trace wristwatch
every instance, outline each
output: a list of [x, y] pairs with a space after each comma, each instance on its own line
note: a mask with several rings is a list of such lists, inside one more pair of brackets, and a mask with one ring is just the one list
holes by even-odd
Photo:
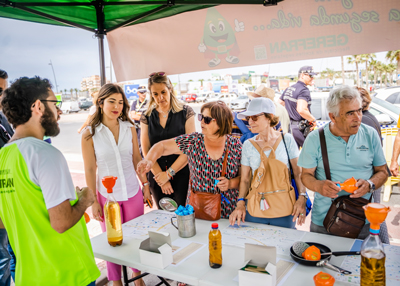
[[370, 185], [370, 189], [368, 193], [373, 193], [375, 190], [375, 185], [372, 181], [368, 180], [367, 181], [369, 184]]
[[175, 172], [172, 168], [169, 168], [168, 171], [171, 176], [174, 177], [176, 173]]
[[306, 192], [302, 193], [304, 192], [299, 192], [299, 196], [305, 196], [303, 197], [307, 200], [308, 197]]

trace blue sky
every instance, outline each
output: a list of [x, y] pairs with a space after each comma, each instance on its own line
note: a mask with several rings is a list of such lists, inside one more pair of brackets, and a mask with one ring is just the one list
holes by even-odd
[[[94, 35], [89, 32], [73, 28], [47, 25], [0, 18], [0, 68], [8, 72], [10, 81], [22, 76], [32, 76], [37, 75], [50, 79], [54, 86], [54, 78], [49, 62], [52, 61], [55, 71], [59, 90], [74, 88], [80, 89], [80, 83], [83, 77], [99, 74], [99, 65], [98, 42]], [[328, 58], [254, 66], [181, 74], [179, 79], [183, 82], [188, 80], [209, 79], [212, 73], [218, 73], [222, 76], [226, 74], [239, 74], [254, 71], [258, 73], [269, 72], [270, 76], [277, 76], [295, 74], [301, 66], [312, 65], [316, 71], [321, 71], [328, 67], [337, 70], [341, 69], [340, 57]], [[110, 58], [108, 46], [105, 39], [105, 58], [107, 79], [110, 75]], [[384, 61], [385, 52], [377, 53], [378, 60]], [[172, 82], [178, 82], [178, 75], [171, 75]], [[345, 64], [345, 69], [355, 69], [355, 66]], [[140, 84], [146, 83], [146, 79], [133, 81]], [[114, 73], [112, 81], [116, 81]]]

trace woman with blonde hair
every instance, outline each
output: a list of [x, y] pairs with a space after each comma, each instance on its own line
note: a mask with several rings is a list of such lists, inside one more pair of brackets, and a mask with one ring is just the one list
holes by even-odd
[[[144, 187], [144, 196], [142, 193], [141, 187], [135, 171], [138, 163], [141, 159], [137, 139], [136, 130], [133, 123], [129, 118], [129, 103], [121, 87], [112, 83], [104, 85], [100, 90], [96, 103], [96, 110], [92, 117], [88, 126], [82, 135], [82, 149], [85, 171], [86, 182], [88, 187], [95, 192], [96, 199], [92, 207], [93, 218], [99, 221], [103, 232], [107, 231], [106, 230], [103, 213], [104, 204], [106, 203], [107, 192], [101, 181], [104, 176], [114, 176], [118, 178], [113, 189], [113, 195], [120, 205], [122, 222], [123, 223], [144, 214], [144, 201], [151, 198], [149, 188], [149, 184], [145, 176], [139, 174], [139, 178]], [[121, 278], [121, 266], [107, 261], [108, 280], [113, 282], [113, 286], [122, 285]], [[138, 270], [132, 268], [134, 277], [141, 274]], [[135, 281], [136, 285], [144, 285], [143, 279]]]
[[[145, 157], [152, 146], [163, 140], [170, 139], [185, 134], [191, 133], [195, 131], [194, 112], [190, 106], [184, 105], [177, 99], [171, 82], [164, 71], [150, 74], [148, 81], [148, 89], [150, 93], [150, 98], [147, 110], [141, 115], [141, 139], [142, 151]], [[187, 166], [187, 156], [183, 154], [179, 155], [170, 155], [159, 158], [152, 167], [151, 173], [148, 177], [150, 184], [150, 189], [158, 208], [160, 199], [164, 197], [169, 197], [173, 199], [180, 205], [185, 205], [189, 181], [189, 169]]]

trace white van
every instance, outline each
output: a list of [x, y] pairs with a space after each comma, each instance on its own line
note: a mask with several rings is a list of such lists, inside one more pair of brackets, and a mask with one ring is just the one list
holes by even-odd
[[80, 111], [80, 109], [78, 101], [63, 101], [62, 103], [61, 110], [63, 113], [64, 114], [68, 114], [73, 112], [77, 112], [76, 113]]

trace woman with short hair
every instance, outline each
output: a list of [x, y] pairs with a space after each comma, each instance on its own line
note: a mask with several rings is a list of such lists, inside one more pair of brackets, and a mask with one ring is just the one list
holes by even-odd
[[[187, 135], [182, 135], [172, 139], [162, 141], [154, 145], [147, 154], [144, 160], [141, 161], [138, 166], [138, 172], [147, 172], [151, 169], [158, 158], [173, 154], [185, 154], [188, 159], [188, 163], [190, 170], [190, 176], [191, 189], [198, 192], [218, 193], [222, 192], [225, 198], [221, 200], [221, 218], [228, 218], [236, 206], [240, 176], [241, 142], [230, 135], [232, 127], [233, 119], [231, 112], [224, 102], [220, 101], [204, 104], [201, 109], [201, 114], [198, 115], [198, 119], [201, 123], [202, 133], [195, 132]], [[226, 154], [228, 155], [225, 173], [224, 177], [221, 176], [223, 163]]]
[[[244, 221], [260, 223], [290, 228], [295, 228], [296, 219], [300, 226], [305, 222], [306, 208], [306, 190], [300, 179], [301, 169], [297, 164], [299, 153], [296, 142], [291, 134], [284, 134], [283, 139], [281, 132], [274, 130], [274, 126], [279, 123], [279, 118], [275, 114], [276, 108], [273, 102], [267, 98], [255, 98], [250, 103], [248, 109], [244, 112], [238, 115], [238, 119], [245, 119], [249, 122], [252, 132], [259, 134], [244, 142], [242, 151], [241, 166], [241, 180], [239, 190], [239, 197], [236, 209], [229, 218], [231, 225]], [[261, 155], [252, 142], [258, 146], [262, 150], [266, 147], [272, 147], [267, 150], [263, 151], [266, 156], [270, 156], [271, 148], [279, 143], [274, 152], [275, 158], [285, 164], [289, 169], [289, 159], [292, 166], [297, 186], [300, 194], [297, 200], [294, 204], [292, 214], [284, 217], [272, 218], [252, 217], [246, 209], [246, 202], [245, 198], [250, 188], [252, 182], [251, 179], [255, 174], [261, 163]], [[279, 205], [270, 205], [269, 208], [279, 208]], [[269, 184], [269, 180], [263, 180], [261, 184]], [[288, 178], [283, 175], [279, 178]], [[285, 168], [289, 173], [289, 170]]]

